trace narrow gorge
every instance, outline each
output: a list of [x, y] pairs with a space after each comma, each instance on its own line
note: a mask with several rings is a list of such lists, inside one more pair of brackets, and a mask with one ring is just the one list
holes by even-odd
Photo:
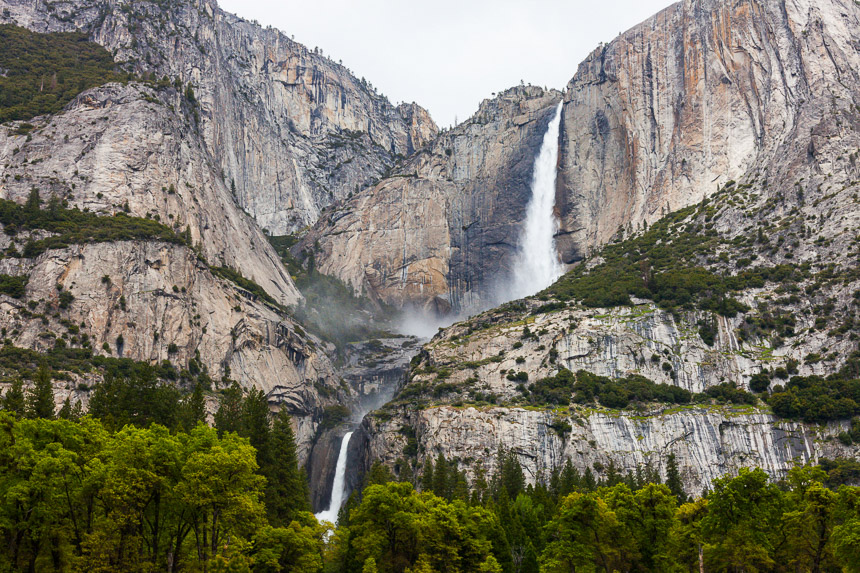
[[[500, 277], [494, 304], [500, 304], [516, 299], [533, 295], [552, 284], [563, 272], [556, 249], [554, 236], [557, 228], [554, 206], [558, 153], [559, 128], [562, 106], [559, 102], [548, 125], [532, 169], [531, 194], [516, 249], [510, 277]], [[316, 515], [320, 518], [337, 523], [337, 512], [355, 485], [361, 481], [356, 478], [361, 472], [360, 466], [350, 465], [350, 470], [346, 469], [351, 451], [354, 457], [365, 455], [361, 450], [350, 450], [349, 443], [355, 431], [350, 430], [343, 435], [337, 455], [331, 488], [321, 485], [324, 491], [332, 491], [325, 510]], [[387, 389], [393, 394], [400, 389], [401, 381], [397, 380]], [[369, 410], [364, 408], [358, 416], [359, 424]], [[351, 482], [345, 478], [347, 470], [354, 476]], [[387, 402], [378, 402], [374, 410], [385, 406]], [[414, 352], [406, 355], [411, 359], [418, 350], [417, 346]], [[422, 317], [431, 321], [433, 317]]]

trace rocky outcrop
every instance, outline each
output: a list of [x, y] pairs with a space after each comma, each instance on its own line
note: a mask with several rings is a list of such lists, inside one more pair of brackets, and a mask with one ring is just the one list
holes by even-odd
[[644, 222], [651, 223], [666, 213], [697, 202], [714, 192], [720, 185], [753, 169], [774, 171], [790, 162], [785, 154], [794, 146], [804, 151], [797, 157], [806, 162], [806, 148], [814, 149], [815, 128], [824, 118], [850, 111], [858, 100], [860, 51], [855, 32], [860, 26], [860, 7], [851, 0], [761, 0], [738, 2], [715, 0], [682, 0], [591, 53], [567, 86], [562, 124], [557, 200], [562, 228], [557, 242], [564, 262], [576, 262], [619, 233], [635, 231]]
[[239, 204], [272, 234], [285, 234], [314, 222], [324, 206], [378, 180], [399, 155], [407, 155], [434, 137], [437, 128], [426, 112], [415, 104], [395, 108], [365, 81], [355, 78], [345, 67], [297, 43], [278, 30], [242, 20], [221, 10], [213, 0], [192, 0], [173, 3], [145, 2], [126, 3], [110, 0], [43, 3], [37, 0], [2, 0], [2, 21], [16, 23], [38, 32], [83, 30], [138, 74], [178, 81], [184, 91], [190, 83], [198, 106], [199, 140], [211, 157], [212, 169], [235, 194]]
[[[409, 372], [406, 385], [392, 403], [368, 416], [357, 439], [361, 466], [366, 469], [377, 460], [394, 467], [412, 464], [416, 471], [440, 453], [458, 461], [471, 480], [480, 468], [492, 475], [498, 448], [516, 452], [529, 480], [543, 479], [570, 460], [580, 471], [593, 467], [599, 477], [611, 463], [623, 474], [647, 465], [665, 474], [667, 455], [675, 453], [687, 492], [698, 494], [712, 479], [746, 466], [761, 466], [776, 478], [783, 477], [792, 466], [825, 458], [858, 456], [860, 448], [841, 444], [836, 435], [850, 427], [849, 420], [818, 425], [778, 419], [764, 406], [638, 404], [626, 410], [604, 408], [594, 404], [562, 406], [532, 404], [523, 388], [564, 368], [574, 371], [583, 370], [613, 378], [633, 375], [699, 392], [728, 380], [746, 388], [754, 373], [796, 368], [799, 375], [829, 375], [857, 347], [852, 338], [833, 333], [817, 335], [804, 303], [796, 304], [797, 331], [811, 330], [792, 343], [775, 343], [766, 337], [738, 338], [745, 324], [758, 318], [754, 313], [733, 318], [717, 317], [712, 345], [702, 340], [697, 326], [713, 318], [702, 312], [664, 312], [648, 302], [612, 309], [586, 309], [575, 304], [549, 312], [540, 312], [541, 301], [530, 299], [473, 317], [444, 330], [425, 346]], [[755, 306], [773, 298], [774, 289], [753, 289], [742, 299]], [[832, 298], [852, 305], [843, 295], [856, 290], [857, 282]], [[803, 359], [831, 352], [829, 361]], [[527, 374], [525, 383], [516, 373]]]
[[359, 292], [397, 306], [417, 305], [438, 313], [459, 312], [490, 306], [496, 299], [494, 290], [507, 276], [528, 201], [534, 161], [554, 108], [562, 94], [530, 86], [513, 88], [492, 99], [485, 100], [472, 118], [438, 137], [433, 144], [398, 166], [392, 176], [344, 203], [334, 206], [296, 248], [297, 255], [313, 249], [319, 271], [342, 279]]
[[403, 409], [404, 416], [386, 420], [384, 416], [368, 418], [363, 428], [366, 437], [365, 462], [380, 460], [394, 467], [397, 460], [405, 458], [403, 451], [407, 444], [404, 428], [413, 429], [420, 439], [417, 467], [441, 453], [449, 459], [457, 459], [471, 482], [479, 468], [492, 475], [496, 468], [495, 454], [501, 447], [517, 455], [529, 484], [544, 478], [568, 460], [581, 472], [596, 468], [598, 477], [612, 463], [621, 474], [635, 473], [638, 468], [652, 467], [665, 479], [667, 456], [675, 454], [685, 489], [689, 494], [698, 495], [711, 485], [711, 480], [744, 467], [762, 467], [775, 479], [783, 478], [793, 465], [817, 461], [823, 457], [857, 457], [860, 448], [843, 446], [835, 437], [848, 423], [820, 427], [781, 421], [766, 413], [750, 408], [707, 408], [695, 407], [652, 412], [583, 412], [561, 413], [514, 408], [440, 406], [414, 411]]
[[[0, 294], [0, 319], [13, 345], [45, 351], [54, 346], [59, 338], [69, 346], [87, 345], [102, 354], [155, 363], [169, 360], [183, 369], [193, 357], [217, 382], [223, 375], [267, 392], [271, 401], [289, 409], [296, 422], [300, 457], [306, 458], [325, 404], [351, 403], [355, 396], [349, 386], [343, 386], [327, 354], [332, 351], [319, 340], [306, 334], [294, 321], [248, 292], [212, 274], [191, 250], [183, 246], [154, 242], [129, 241], [80, 245], [48, 251], [35, 259], [0, 259], [0, 273], [29, 276], [25, 297], [19, 300]], [[61, 307], [59, 292], [72, 294], [72, 300]]]
[[126, 86], [112, 84], [84, 92], [59, 115], [31, 121], [37, 127], [28, 136], [16, 135], [12, 130], [0, 129], [0, 197], [23, 202], [33, 188], [38, 189], [44, 202], [53, 194], [71, 206], [103, 214], [126, 212], [133, 216], [153, 218], [181, 233], [187, 230], [191, 240], [211, 264], [234, 268], [257, 283], [282, 304], [295, 305], [301, 297], [268, 241], [257, 225], [242, 211], [213, 163], [213, 159], [200, 141], [199, 127], [193, 117], [194, 108], [181, 91], [169, 87], [158, 90], [146, 85], [132, 83]]
[[[411, 373], [410, 384], [425, 385], [428, 391], [443, 381], [457, 388], [455, 396], [462, 399], [475, 392], [493, 396], [501, 402], [516, 401], [522, 394], [518, 388], [523, 381], [509, 379], [506, 374], [524, 371], [531, 381], [554, 375], [562, 366], [573, 372], [582, 370], [613, 378], [641, 375], [657, 383], [671, 384], [696, 393], [729, 380], [747, 389], [750, 378], [765, 368], [784, 368], [793, 360], [798, 375], [826, 375], [839, 367], [832, 362], [804, 362], [804, 356], [833, 352], [844, 359], [857, 346], [850, 337], [810, 334], [777, 347], [766, 335], [742, 341], [738, 335], [749, 316], [713, 317], [707, 312], [671, 313], [661, 310], [651, 303], [644, 302], [632, 307], [588, 309], [572, 305], [569, 309], [530, 316], [526, 313], [495, 316], [493, 311], [447, 328], [422, 348], [422, 358], [431, 369], [425, 372], [418, 368]], [[798, 311], [795, 327], [800, 331], [813, 328], [816, 316]], [[714, 341], [710, 346], [700, 336], [699, 325], [714, 318]], [[751, 303], [772, 296], [772, 289], [756, 289], [743, 299]], [[440, 379], [438, 369], [450, 371]]]
[[[399, 337], [378, 339], [348, 345], [344, 365], [339, 371], [343, 378], [357, 394], [357, 403], [352, 419], [337, 427], [328, 429], [320, 434], [314, 443], [308, 459], [308, 473], [312, 486], [311, 501], [314, 512], [326, 510], [330, 499], [342, 439], [347, 431], [356, 430], [365, 413], [381, 407], [390, 400], [402, 384], [411, 359], [420, 349], [419, 340], [413, 337]], [[357, 433], [348, 445], [348, 467], [356, 468], [363, 450]], [[360, 487], [360, 472], [348, 471], [347, 476], [345, 498], [353, 490]]]

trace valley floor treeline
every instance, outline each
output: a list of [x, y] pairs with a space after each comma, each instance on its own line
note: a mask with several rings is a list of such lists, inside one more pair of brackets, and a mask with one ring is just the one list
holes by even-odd
[[613, 466], [580, 473], [569, 463], [529, 485], [515, 452], [497, 451], [493, 474], [481, 473], [469, 484], [455, 460], [429, 459], [419, 471], [399, 467], [400, 482], [386, 466], [375, 464], [341, 511], [337, 528], [317, 522], [310, 510], [306, 477], [299, 467], [290, 421], [285, 412], [270, 416], [265, 398], [258, 390], [245, 395], [235, 384], [224, 392], [213, 429], [194, 417], [203, 413], [194, 392], [153, 417], [160, 422], [173, 420], [171, 428], [140, 415], [118, 389], [135, 385], [114, 382], [112, 388], [96, 388], [130, 408], [125, 416], [105, 405], [103, 420], [64, 408], [59, 419], [44, 411], [48, 394], [37, 385], [23, 394], [6, 392], [0, 417], [0, 571], [175, 571], [404, 573], [614, 571], [860, 571], [860, 488], [846, 484], [860, 480], [860, 463], [846, 459], [792, 469], [784, 481], [775, 482], [761, 469], [747, 469], [714, 481], [711, 490], [694, 499], [686, 497], [674, 457], [668, 457], [666, 483], [649, 467], [624, 476]]

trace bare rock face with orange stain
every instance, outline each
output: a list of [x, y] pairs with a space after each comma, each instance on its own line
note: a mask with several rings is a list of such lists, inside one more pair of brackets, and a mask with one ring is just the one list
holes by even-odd
[[416, 305], [438, 313], [457, 312], [492, 304], [495, 282], [507, 276], [529, 197], [534, 158], [561, 93], [532, 86], [521, 86], [484, 101], [474, 116], [438, 138], [398, 166], [391, 175], [372, 188], [329, 210], [294, 251], [300, 256], [312, 250], [320, 272], [340, 277], [357, 291], [395, 306]]
[[661, 12], [590, 54], [568, 85], [563, 114], [557, 200], [562, 228], [557, 242], [564, 262], [575, 262], [614, 237], [626, 235], [676, 209], [699, 202], [723, 184], [753, 169], [766, 169], [786, 162], [788, 149], [800, 140], [805, 148], [822, 116], [850, 110], [858, 95], [860, 7], [852, 0], [759, 0], [739, 3], [716, 0], [684, 0]]

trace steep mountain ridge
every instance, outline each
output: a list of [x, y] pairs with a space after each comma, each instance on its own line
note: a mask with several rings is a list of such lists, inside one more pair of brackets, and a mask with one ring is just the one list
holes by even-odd
[[[858, 67], [860, 60], [855, 30], [860, 23], [860, 9], [853, 1], [759, 0], [728, 2], [716, 0], [683, 0], [595, 50], [581, 65], [565, 90], [560, 135], [556, 204], [560, 225], [556, 240], [562, 262], [574, 264], [612, 239], [627, 236], [669, 212], [702, 201], [726, 183], [754, 170], [776, 172], [786, 169], [786, 156], [804, 158], [795, 150], [816, 147], [816, 126], [828, 115], [852, 111], [857, 103]], [[364, 210], [363, 223], [342, 215], [320, 221], [311, 236], [336, 236], [317, 254], [321, 269], [393, 304], [427, 304], [438, 309], [475, 309], [491, 298], [494, 279], [483, 274], [448, 273], [437, 245], [452, 245], [453, 261], [473, 236], [491, 235], [496, 224], [485, 216], [463, 217], [465, 237], [459, 240], [456, 226], [447, 224], [449, 237], [436, 238], [445, 228], [441, 216], [426, 225], [438, 228], [431, 238], [415, 232], [407, 249], [420, 254], [403, 256], [400, 242], [380, 241], [369, 254], [363, 229], [392, 227], [391, 221], [408, 220], [426, 210], [435, 211], [440, 195], [430, 186], [412, 188], [406, 201], [377, 191], [406, 185], [391, 179], [349, 203], [345, 210]], [[507, 273], [518, 229], [507, 226], [508, 238], [500, 243], [488, 240], [489, 247], [468, 259], [471, 266], [501, 269], [494, 278]], [[410, 280], [398, 275], [423, 257], [430, 261]], [[387, 206], [375, 214], [369, 206], [379, 201]], [[505, 215], [522, 221], [522, 211], [511, 212]], [[482, 111], [466, 124], [479, 123]], [[391, 261], [377, 269], [379, 260]], [[361, 276], [370, 264], [369, 277]]]
[[698, 202], [727, 181], [737, 179], [753, 168], [781, 167], [786, 147], [812, 145], [813, 131], [823, 115], [849, 109], [857, 103], [860, 57], [856, 31], [860, 23], [860, 7], [850, 0], [764, 0], [733, 2], [714, 0], [685, 0], [670, 7], [591, 53], [567, 86], [562, 125], [557, 200], [561, 222], [558, 245], [563, 261], [575, 262], [619, 233], [623, 235], [659, 219], [665, 213]]
[[[390, 405], [366, 419], [360, 456], [366, 465], [379, 458], [396, 470], [408, 463], [415, 472], [438, 454], [457, 460], [470, 477], [494, 470], [491, 454], [501, 447], [514, 452], [532, 481], [570, 461], [580, 470], [632, 472], [645, 463], [665, 475], [668, 454], [675, 454], [687, 492], [698, 493], [714, 477], [746, 465], [759, 465], [778, 479], [797, 463], [859, 454], [851, 433], [857, 424], [858, 341], [860, 226], [860, 86], [856, 73], [860, 48], [853, 34], [860, 11], [853, 3], [763, 2], [685, 2], [668, 9], [591, 55], [567, 89], [563, 114], [557, 203], [563, 224], [558, 246], [567, 263], [585, 258], [545, 293], [474, 317], [438, 333], [413, 364], [405, 386]], [[743, 43], [761, 43], [755, 54], [770, 54], [771, 60], [750, 59], [750, 67], [713, 78], [722, 53], [744, 54]], [[699, 53], [706, 63], [672, 75], [673, 64], [648, 62], [647, 49], [659, 45], [669, 60]], [[672, 91], [678, 84], [696, 87], [690, 93]], [[588, 384], [606, 384], [605, 396]]]
[[[86, 241], [27, 256], [29, 245], [52, 233], [3, 228], [0, 274], [27, 278], [23, 295], [0, 294], [0, 310], [9, 344], [43, 351], [65, 344], [149, 362], [198, 360], [213, 377], [263, 389], [295, 415], [301, 459], [319, 446], [314, 476], [328, 475], [343, 404], [360, 411], [361, 392], [399, 374], [409, 350], [401, 350], [380, 377], [373, 366], [341, 370], [332, 359], [334, 348], [304, 331], [287, 309], [302, 298], [259, 226], [280, 235], [315, 224], [292, 250], [308, 267], [332, 275], [380, 302], [445, 314], [475, 311], [498, 302], [496, 289], [509, 273], [530, 191], [533, 163], [554, 107], [563, 100], [557, 206], [562, 227], [557, 245], [565, 263], [583, 262], [540, 297], [494, 310], [445, 330], [423, 349], [397, 401], [367, 418], [350, 451], [366, 468], [377, 458], [397, 469], [404, 458], [415, 470], [436, 453], [460, 460], [471, 477], [499, 446], [512, 449], [534, 480], [570, 458], [578, 467], [634, 469], [645, 462], [665, 472], [665, 455], [676, 452], [688, 491], [697, 491], [716, 475], [755, 463], [781, 477], [794, 462], [857, 453], [846, 414], [812, 421], [780, 414], [762, 399], [756, 406], [725, 403], [755, 385], [787, 386], [791, 375], [857, 377], [857, 362], [860, 142], [858, 10], [852, 2], [684, 0], [598, 50], [587, 59], [564, 93], [521, 85], [484, 101], [472, 119], [442, 134], [417, 104], [393, 106], [342, 67], [280, 34], [226, 14], [210, 2], [43, 2], [0, 0], [0, 19], [41, 31], [83, 29], [143, 79], [84, 91], [60, 114], [0, 128], [0, 197], [24, 203], [36, 188], [44, 200], [108, 217], [125, 215], [163, 222], [182, 240]], [[591, 402], [542, 402], [540, 381], [559, 377], [563, 368], [617, 379], [636, 377], [703, 395], [672, 404], [637, 398], [617, 407]], [[73, 376], [62, 389], [86, 401]]]
[[[46, 352], [55, 346], [158, 364], [167, 359], [184, 371], [193, 362], [220, 385], [234, 378], [244, 386], [265, 389], [271, 401], [286, 406], [295, 419], [300, 458], [305, 459], [327, 406], [357, 402], [354, 390], [342, 382], [332, 362], [333, 348], [304, 332], [287, 310], [302, 298], [264, 234], [240, 206], [205, 142], [202, 104], [193, 87], [174, 81], [144, 81], [100, 86], [82, 93], [60, 113], [0, 128], [0, 197], [23, 203], [37, 191], [45, 209], [69, 208], [109, 218], [119, 215], [163, 222], [182, 240], [170, 245], [151, 238], [132, 241], [76, 239], [70, 244], [28, 254], [28, 245], [53, 234], [4, 226], [2, 274], [25, 279], [21, 296], [0, 295], [5, 344]], [[91, 385], [98, 382], [98, 373], [58, 372], [70, 381], [54, 383], [59, 400], [68, 395], [86, 405]], [[43, 4], [3, 7], [4, 20], [17, 18], [38, 28], [26, 15]], [[97, 17], [87, 7], [86, 18]]]
[[427, 112], [413, 103], [395, 108], [364, 81], [356, 78], [344, 67], [295, 42], [273, 28], [264, 28], [222, 11], [213, 0], [122, 3], [118, 1], [80, 2], [3, 1], [0, 22], [13, 22], [38, 32], [84, 30], [136, 73], [192, 84], [199, 107], [196, 117], [200, 122], [201, 142], [211, 156], [214, 170], [234, 192], [240, 205], [272, 234], [285, 234], [314, 222], [324, 206], [379, 179], [399, 155], [408, 155], [434, 137], [437, 129]]

